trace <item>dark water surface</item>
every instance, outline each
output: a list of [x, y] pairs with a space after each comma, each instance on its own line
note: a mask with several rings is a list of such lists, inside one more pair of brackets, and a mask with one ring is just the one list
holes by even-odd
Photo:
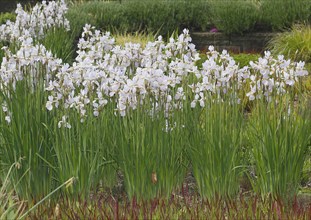
[[40, 0], [0, 0], [0, 13], [3, 12], [13, 12], [16, 8], [17, 3], [22, 3], [20, 4], [25, 5], [29, 4], [33, 5], [37, 2], [40, 2]]

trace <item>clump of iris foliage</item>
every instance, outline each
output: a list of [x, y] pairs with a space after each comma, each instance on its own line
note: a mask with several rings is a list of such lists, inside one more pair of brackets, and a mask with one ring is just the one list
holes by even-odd
[[[190, 167], [197, 184], [200, 197], [210, 201], [219, 199], [232, 200], [239, 195], [241, 177], [247, 175], [251, 183], [253, 192], [263, 199], [269, 196], [277, 200], [293, 201], [299, 190], [302, 170], [310, 144], [311, 128], [310, 96], [302, 91], [300, 85], [308, 74], [302, 61], [296, 62], [286, 59], [281, 55], [274, 57], [267, 51], [264, 56], [242, 67], [225, 51], [220, 53], [210, 46], [203, 63], [187, 29], [180, 35], [165, 42], [160, 36], [143, 47], [137, 43], [117, 44], [109, 32], [103, 32], [86, 23], [77, 44], [76, 58], [72, 63], [65, 59], [71, 54], [62, 53], [63, 60], [51, 52], [56, 45], [51, 45], [51, 51], [42, 42], [48, 44], [50, 35], [57, 36], [58, 31], [65, 33], [71, 29], [65, 15], [68, 10], [64, 1], [39, 3], [29, 12], [24, 11], [19, 4], [16, 11], [16, 21], [0, 25], [0, 39], [8, 44], [4, 49], [0, 70], [0, 101], [1, 105], [0, 120], [0, 154], [1, 182], [5, 184], [7, 192], [14, 191], [20, 200], [27, 200], [30, 204], [52, 198], [56, 200], [61, 196], [86, 199], [100, 186], [109, 187], [115, 186], [120, 172], [123, 176], [126, 193], [129, 199], [147, 200], [159, 197], [168, 199], [181, 185]], [[59, 42], [67, 48], [65, 40]], [[248, 101], [248, 113], [244, 101]], [[242, 155], [250, 155], [247, 161]]]

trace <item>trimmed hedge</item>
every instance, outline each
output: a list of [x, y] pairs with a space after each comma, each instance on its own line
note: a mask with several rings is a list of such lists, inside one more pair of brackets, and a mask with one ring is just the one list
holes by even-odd
[[218, 29], [227, 34], [235, 33], [242, 34], [253, 30], [257, 21], [259, 17], [259, 6], [252, 1], [243, 0], [235, 1], [237, 0], [225, 1], [220, 1], [214, 0], [209, 2], [211, 9], [211, 15], [212, 13], [211, 19], [217, 28]]
[[260, 8], [261, 13], [260, 22], [269, 30], [282, 30], [285, 28], [289, 28], [295, 23], [311, 22], [311, 0], [260, 0], [261, 3]]
[[227, 34], [241, 34], [252, 31], [263, 31], [280, 30], [291, 27], [294, 23], [301, 22], [305, 22], [309, 23], [311, 20], [311, 0], [139, 0], [123, 0], [119, 1], [88, 1], [80, 4], [76, 4], [71, 7], [68, 13], [68, 17], [73, 28], [79, 33], [85, 23], [89, 23], [101, 29], [112, 31], [117, 30], [120, 32], [129, 32], [146, 31], [154, 33], [158, 33], [165, 36], [170, 36], [176, 29], [181, 30], [186, 27], [192, 31], [206, 31], [215, 28]]
[[107, 2], [88, 2], [71, 7], [67, 15], [73, 29], [79, 33], [82, 29], [83, 25], [86, 23], [96, 26], [98, 28], [108, 30], [112, 32], [116, 30], [119, 32], [129, 32], [146, 31], [160, 34], [164, 36], [169, 36], [177, 29], [181, 30], [187, 28], [193, 31], [194, 30], [204, 31], [209, 30], [212, 26], [211, 22], [208, 2], [204, 1], [194, 0], [168, 1], [158, 1], [154, 0], [136, 1], [138, 0], [127, 1], [123, 0], [121, 3], [117, 1]]

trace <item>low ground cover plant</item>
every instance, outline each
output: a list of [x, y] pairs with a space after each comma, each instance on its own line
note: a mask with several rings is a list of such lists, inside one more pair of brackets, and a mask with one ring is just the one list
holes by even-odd
[[[303, 93], [298, 87], [308, 74], [303, 61], [292, 61], [281, 55], [274, 57], [267, 51], [263, 56], [242, 67], [225, 51], [219, 52], [210, 46], [203, 61], [191, 41], [190, 31], [184, 28], [183, 33], [166, 41], [160, 36], [143, 46], [137, 43], [126, 43], [120, 46], [109, 32], [104, 32], [86, 23], [78, 41], [75, 61], [67, 63], [48, 50], [49, 37], [59, 33], [69, 38], [70, 23], [65, 16], [67, 9], [64, 1], [37, 4], [32, 11], [26, 12], [18, 5], [16, 20], [0, 26], [0, 40], [10, 43], [10, 47], [5, 47], [0, 69], [0, 101], [2, 109], [0, 113], [0, 154], [1, 182], [6, 183], [7, 178], [11, 184], [6, 186], [8, 192], [14, 191], [20, 200], [27, 200], [29, 209], [25, 216], [33, 210], [29, 207], [47, 200], [56, 201], [61, 197], [88, 200], [99, 187], [111, 188], [117, 184], [121, 174], [128, 200], [141, 201], [157, 198], [169, 199], [182, 184], [187, 172], [192, 171], [201, 200], [226, 202], [234, 200], [239, 194], [241, 177], [247, 175], [252, 185], [251, 190], [262, 199], [269, 197], [274, 201], [294, 201], [299, 189], [303, 166], [310, 143], [311, 133], [310, 108], [307, 101], [310, 97], [308, 93]], [[242, 149], [248, 152], [242, 155], [250, 155], [249, 163], [243, 163], [241, 157]], [[242, 101], [246, 99], [254, 105], [247, 112]], [[72, 50], [64, 46], [64, 54]], [[282, 211], [276, 211], [277, 216], [282, 216]], [[18, 165], [11, 171], [12, 163]], [[212, 212], [220, 213], [212, 207]]]

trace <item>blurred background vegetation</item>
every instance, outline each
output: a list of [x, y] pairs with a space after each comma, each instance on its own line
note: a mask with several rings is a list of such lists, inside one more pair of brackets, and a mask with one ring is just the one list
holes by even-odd
[[177, 29], [180, 30], [187, 28], [193, 31], [210, 31], [213, 27], [227, 34], [240, 34], [257, 31], [279, 31], [289, 28], [296, 23], [310, 23], [311, 19], [311, 0], [142, 0], [117, 0], [113, 1], [85, 0], [72, 0], [68, 2], [71, 6], [68, 15], [73, 27], [77, 29], [81, 28], [81, 24], [88, 23], [110, 31], [114, 29], [129, 32], [138, 30], [152, 32], [158, 32], [163, 35], [167, 36]]
[[[291, 27], [297, 23], [311, 23], [311, 0], [66, 0], [70, 7], [68, 15], [72, 28], [79, 34], [85, 23], [89, 23], [101, 29], [125, 33], [141, 31], [152, 33], [158, 33], [165, 36], [169, 36], [175, 31], [187, 28], [193, 31], [208, 31], [214, 28], [228, 35], [235, 34], [242, 34], [250, 32], [282, 31]], [[16, 6], [16, 2], [20, 2], [24, 5], [37, 2], [39, 0], [0, 0], [1, 11], [5, 11], [12, 12]]]

